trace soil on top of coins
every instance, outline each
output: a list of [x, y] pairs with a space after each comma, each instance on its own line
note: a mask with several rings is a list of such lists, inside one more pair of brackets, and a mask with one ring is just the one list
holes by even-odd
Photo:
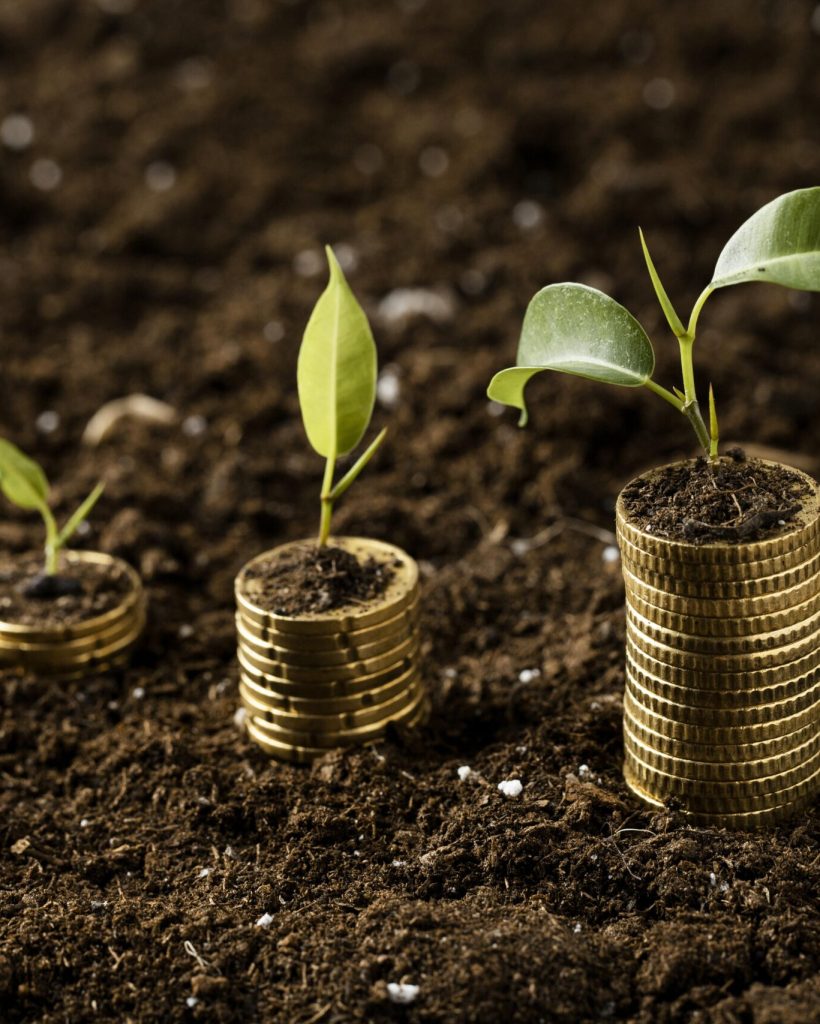
[[285, 616], [325, 613], [352, 607], [377, 598], [384, 593], [395, 573], [390, 564], [371, 557], [361, 560], [354, 554], [332, 545], [305, 544], [279, 552], [268, 558], [257, 561], [245, 570], [245, 578], [255, 580], [254, 601], [266, 611]]
[[81, 561], [75, 562], [61, 574], [50, 577], [43, 574], [43, 556], [33, 554], [0, 562], [0, 622], [46, 629], [64, 627], [85, 622], [112, 610], [123, 601], [130, 587], [130, 582], [125, 572], [115, 565]]
[[[761, 835], [689, 827], [673, 805], [662, 813], [642, 808], [623, 785], [624, 595], [614, 531], [614, 499], [628, 479], [697, 452], [688, 421], [651, 393], [542, 373], [528, 386], [529, 427], [485, 399], [492, 373], [513, 363], [526, 302], [546, 283], [576, 279], [608, 292], [633, 312], [654, 340], [659, 383], [679, 384], [678, 345], [665, 327], [640, 251], [639, 223], [678, 311], [692, 307], [731, 232], [773, 196], [820, 180], [817, 0], [555, 3], [532, 0], [265, 2], [261, 0], [30, 0], [0, 4], [0, 431], [44, 463], [61, 518], [103, 477], [107, 488], [77, 545], [121, 555], [139, 569], [148, 591], [150, 622], [127, 668], [61, 684], [0, 670], [0, 1016], [8, 1024], [165, 1021], [228, 1024], [471, 1024], [633, 1021], [643, 1024], [810, 1024], [820, 1006], [820, 816], [816, 807]], [[240, 728], [233, 585], [240, 567], [265, 550], [313, 535], [323, 466], [304, 438], [295, 388], [298, 341], [326, 278], [322, 243], [331, 242], [373, 323], [382, 371], [372, 433], [387, 425], [388, 440], [336, 509], [334, 530], [398, 544], [420, 562], [423, 674], [433, 712], [421, 729], [299, 768], [269, 761]], [[713, 381], [726, 443], [817, 475], [820, 464], [818, 297], [763, 284], [719, 290], [701, 312], [697, 351], [700, 394]], [[171, 406], [159, 420], [116, 413], [98, 445], [81, 441], [88, 421], [107, 401], [145, 393]], [[0, 548], [14, 557], [41, 542], [38, 521], [3, 504]], [[521, 795], [506, 798], [498, 783], [518, 779]]]
[[735, 448], [714, 463], [704, 457], [665, 467], [633, 481], [623, 489], [623, 507], [630, 521], [639, 528], [660, 537], [699, 544], [714, 541], [745, 543], [787, 533], [813, 493], [805, 477], [784, 467], [757, 459], [748, 460], [742, 449]]

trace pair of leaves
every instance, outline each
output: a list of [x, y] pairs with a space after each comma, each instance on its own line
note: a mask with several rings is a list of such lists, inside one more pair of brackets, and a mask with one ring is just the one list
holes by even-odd
[[[368, 319], [353, 293], [331, 248], [325, 247], [331, 275], [327, 287], [315, 305], [304, 334], [297, 365], [297, 382], [302, 418], [309, 441], [318, 454], [332, 461], [356, 448], [370, 423], [375, 403], [377, 380], [377, 351]], [[347, 474], [332, 490], [330, 497], [339, 497], [359, 474], [383, 441], [386, 431], [383, 430]]]
[[[521, 424], [527, 423], [527, 411], [523, 392], [531, 377], [547, 368], [629, 388], [645, 385], [654, 372], [654, 354], [649, 339], [638, 321], [622, 306], [598, 290], [570, 283], [549, 286], [538, 292], [529, 305], [524, 322], [515, 367], [496, 374], [487, 390], [490, 398], [521, 410]], [[820, 291], [820, 187], [793, 191], [767, 204], [742, 225], [721, 251], [708, 291], [749, 281], [767, 281], [796, 289]], [[683, 328], [670, 306], [645, 247], [647, 263], [664, 309], [677, 334], [683, 334]]]
[[[48, 503], [50, 488], [46, 475], [40, 466], [9, 441], [0, 438], [0, 489], [9, 501], [27, 511], [38, 511], [48, 524], [52, 520]], [[99, 483], [69, 519], [53, 540], [55, 546], [58, 550], [69, 540], [84, 519], [88, 516], [103, 492], [104, 485]]]

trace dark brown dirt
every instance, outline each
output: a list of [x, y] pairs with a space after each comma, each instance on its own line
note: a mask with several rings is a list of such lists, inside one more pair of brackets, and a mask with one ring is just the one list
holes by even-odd
[[667, 467], [633, 481], [623, 489], [624, 510], [632, 523], [656, 536], [694, 543], [717, 541], [732, 543], [749, 542], [787, 532], [812, 492], [803, 477], [785, 467], [757, 460], [747, 460], [742, 450], [736, 450], [734, 456], [721, 458], [712, 463], [704, 457]]
[[361, 562], [355, 555], [333, 546], [318, 547], [314, 544], [306, 544], [295, 549], [279, 552], [270, 558], [256, 562], [245, 570], [246, 578], [256, 581], [255, 599], [264, 610], [286, 616], [330, 612], [357, 605], [378, 597], [384, 592], [394, 574], [390, 565], [371, 557]]
[[[652, 394], [543, 375], [530, 386], [531, 427], [489, 407], [484, 393], [492, 372], [512, 362], [525, 303], [546, 282], [577, 278], [610, 291], [636, 313], [656, 341], [659, 381], [678, 384], [677, 354], [647, 280], [636, 230], [641, 223], [670, 296], [682, 312], [697, 298], [723, 243], [742, 220], [777, 193], [820, 181], [820, 36], [811, 28], [816, 0], [562, 4], [534, 0], [388, 1], [141, 0], [119, 15], [114, 0], [30, 0], [0, 5], [0, 106], [30, 116], [36, 139], [0, 160], [0, 430], [45, 463], [60, 513], [77, 505], [101, 475], [108, 486], [82, 544], [125, 555], [144, 573], [153, 618], [130, 669], [66, 686], [0, 674], [0, 1007], [8, 1022], [423, 1022], [427, 1024], [628, 1020], [646, 1024], [813, 1024], [820, 1004], [820, 820], [816, 808], [788, 826], [756, 837], [685, 827], [674, 812], [657, 816], [637, 808], [622, 783], [623, 593], [612, 533], [615, 494], [636, 474], [694, 453], [690, 425]], [[423, 569], [426, 669], [434, 714], [424, 731], [301, 769], [268, 763], [237, 730], [232, 582], [240, 566], [266, 548], [313, 535], [322, 466], [305, 442], [295, 394], [295, 359], [304, 322], [322, 286], [321, 243], [333, 243], [373, 321], [382, 363], [399, 383], [398, 403], [378, 405], [375, 428], [390, 424], [388, 443], [338, 508], [335, 530], [389, 540], [416, 556]], [[760, 285], [724, 290], [705, 306], [696, 353], [701, 395], [713, 380], [724, 438], [817, 475], [820, 447], [818, 297]], [[179, 410], [176, 426], [123, 420], [97, 449], [79, 443], [86, 422], [107, 399], [145, 391]], [[381, 302], [394, 287], [438, 288], [437, 318], [388, 318]], [[36, 523], [4, 509], [0, 546], [13, 554], [37, 545]], [[412, 1006], [393, 1006], [385, 986], [404, 980], [421, 986]], [[496, 784], [518, 777], [521, 797], [504, 799]]]
[[32, 581], [39, 580], [43, 565], [42, 556], [32, 554], [0, 562], [0, 619], [11, 624], [48, 628], [76, 624], [106, 613], [122, 602], [130, 586], [127, 576], [115, 566], [103, 566], [83, 562], [75, 563], [62, 579], [78, 588], [77, 593], [65, 585], [61, 588], [64, 592], [54, 596], [50, 593], [40, 597], [32, 596]]

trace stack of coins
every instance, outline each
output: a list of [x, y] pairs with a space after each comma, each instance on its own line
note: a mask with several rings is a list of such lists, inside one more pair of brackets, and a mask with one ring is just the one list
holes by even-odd
[[66, 552], [64, 557], [69, 566], [80, 562], [109, 566], [116, 565], [125, 576], [130, 586], [122, 602], [110, 611], [87, 620], [61, 626], [39, 627], [0, 622], [0, 665], [19, 667], [37, 674], [71, 678], [77, 678], [106, 670], [124, 662], [145, 626], [146, 603], [140, 578], [133, 568], [122, 561], [100, 552]]
[[376, 599], [332, 613], [283, 616], [267, 610], [260, 605], [259, 584], [251, 570], [259, 562], [271, 559], [271, 551], [248, 563], [236, 579], [238, 654], [240, 669], [240, 694], [249, 734], [258, 745], [277, 759], [306, 764], [333, 749], [381, 739], [390, 722], [419, 723], [426, 715], [426, 700], [418, 665], [419, 644], [418, 635], [419, 590], [417, 565], [407, 554], [392, 545], [363, 538], [337, 538], [332, 542], [362, 560], [372, 557], [389, 565], [394, 573], [384, 593]]
[[693, 545], [653, 536], [628, 522], [621, 497], [617, 507], [617, 524], [626, 592], [626, 688], [624, 704], [625, 780], [636, 795], [656, 807], [675, 799], [694, 823], [741, 828], [761, 827], [785, 819], [811, 803], [820, 788], [820, 528], [815, 482], [806, 476], [813, 498], [788, 533], [754, 543]]

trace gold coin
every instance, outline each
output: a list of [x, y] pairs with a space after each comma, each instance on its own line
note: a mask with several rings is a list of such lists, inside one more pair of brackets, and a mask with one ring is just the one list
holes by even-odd
[[248, 713], [266, 723], [294, 733], [328, 733], [334, 735], [376, 723], [382, 723], [394, 714], [399, 713], [416, 700], [423, 688], [416, 675], [404, 690], [374, 707], [341, 713], [305, 714], [301, 710], [288, 712], [273, 709], [257, 701], [241, 680], [239, 688], [242, 703]]
[[678, 796], [689, 809], [708, 813], [729, 812], [746, 812], [771, 807], [797, 799], [806, 792], [815, 791], [820, 783], [820, 752], [815, 753], [806, 762], [783, 773], [766, 778], [738, 781], [710, 781], [687, 779], [654, 768], [637, 758], [631, 749], [625, 752], [624, 772], [636, 780], [649, 792], [659, 798]]
[[390, 722], [400, 723], [412, 718], [417, 713], [425, 695], [423, 688], [419, 685], [410, 702], [404, 702], [399, 709], [373, 722], [353, 728], [345, 729], [340, 728], [333, 732], [304, 729], [286, 728], [255, 715], [250, 716], [254, 725], [266, 735], [283, 743], [289, 743], [310, 748], [333, 748], [355, 743], [365, 742], [383, 735]]
[[247, 650], [269, 663], [271, 671], [277, 665], [300, 666], [312, 669], [347, 665], [353, 662], [366, 662], [372, 658], [387, 654], [408, 642], [410, 635], [406, 627], [399, 633], [379, 641], [344, 650], [294, 651], [265, 644], [250, 637], [237, 616], [237, 631], [240, 644]]
[[718, 690], [752, 688], [763, 688], [794, 679], [807, 677], [820, 666], [820, 649], [812, 650], [793, 661], [773, 667], [736, 672], [721, 671], [718, 665], [714, 670], [702, 671], [670, 665], [651, 655], [635, 642], [635, 638], [628, 629], [626, 640], [626, 649], [628, 658], [649, 674], [666, 679], [677, 685]]
[[[793, 470], [803, 480], [809, 493], [803, 500], [803, 508], [788, 525], [783, 533], [756, 541], [737, 543], [718, 541], [698, 544], [659, 537], [642, 529], [630, 521], [626, 511], [626, 503], [622, 492], [616, 503], [616, 518], [618, 526], [632, 543], [651, 553], [671, 554], [676, 561], [688, 561], [712, 564], [738, 563], [746, 560], [757, 561], [787, 553], [820, 534], [820, 512], [817, 483], [808, 475], [798, 470]], [[664, 467], [646, 476], [664, 472]], [[768, 461], [767, 465], [777, 465]]]
[[[680, 562], [671, 552], [649, 553], [634, 545], [621, 531], [617, 537], [622, 559], [642, 572], [651, 572], [661, 575], [670, 575], [693, 582], [717, 580], [728, 582], [740, 582], [750, 579], [771, 576], [794, 568], [815, 556], [820, 550], [820, 539], [816, 536], [808, 543], [802, 545], [787, 553], [757, 561], [751, 559], [733, 563]], [[734, 545], [742, 550], [744, 545]]]
[[109, 611], [78, 623], [45, 628], [5, 622], [0, 622], [0, 638], [4, 641], [18, 641], [36, 644], [40, 643], [69, 642], [94, 635], [110, 627], [134, 610], [143, 601], [143, 589], [141, 579], [132, 567], [122, 560], [100, 552], [67, 551], [63, 556], [68, 565], [85, 563], [108, 567], [115, 566], [123, 573], [128, 583], [128, 590], [121, 603]]
[[418, 628], [420, 603], [417, 597], [414, 602], [396, 616], [377, 625], [350, 632], [342, 631], [328, 635], [284, 633], [262, 626], [238, 612], [237, 617], [243, 628], [243, 632], [258, 643], [268, 645], [281, 649], [300, 652], [337, 651], [347, 651], [392, 637], [397, 637]]
[[752, 640], [757, 636], [771, 633], [804, 623], [820, 613], [820, 587], [809, 599], [794, 607], [759, 615], [742, 614], [707, 617], [672, 611], [652, 605], [626, 583], [627, 602], [645, 619], [668, 631], [709, 638]]
[[624, 719], [624, 745], [626, 750], [645, 765], [682, 779], [698, 781], [749, 782], [777, 777], [790, 770], [806, 764], [820, 749], [820, 729], [816, 730], [800, 745], [763, 758], [722, 762], [697, 760], [671, 753], [661, 752], [640, 739], [629, 727], [629, 721]]
[[131, 629], [136, 618], [140, 613], [139, 605], [96, 633], [67, 640], [54, 638], [49, 642], [34, 642], [0, 639], [0, 657], [7, 654], [13, 657], [15, 653], [33, 659], [41, 655], [47, 659], [53, 657], [71, 660], [76, 656], [95, 651], [115, 641]]
[[817, 520], [812, 536], [794, 534], [797, 542], [787, 550], [759, 557], [754, 556], [744, 543], [731, 543], [696, 545], [691, 546], [693, 551], [705, 556], [716, 554], [734, 556], [715, 561], [707, 559], [682, 557], [674, 543], [662, 540], [652, 546], [637, 542], [627, 529], [616, 523], [616, 536], [623, 555], [635, 564], [656, 572], [665, 573], [664, 565], [674, 566], [674, 572], [693, 580], [707, 579], [709, 573], [720, 579], [743, 579], [752, 576], [769, 575], [790, 568], [810, 558], [820, 547], [820, 520]]
[[307, 682], [315, 685], [345, 678], [354, 679], [364, 675], [374, 674], [401, 661], [406, 657], [414, 657], [418, 647], [418, 639], [414, 636], [410, 636], [389, 651], [361, 660], [350, 660], [342, 664], [312, 666], [288, 664], [280, 661], [273, 661], [258, 654], [245, 643], [239, 644], [244, 656], [252, 667], [268, 675], [295, 682]]
[[800, 641], [820, 630], [820, 611], [809, 617], [775, 631], [730, 637], [713, 637], [672, 629], [642, 614], [628, 595], [627, 600], [627, 616], [645, 634], [658, 642], [681, 651], [722, 656], [742, 656], [751, 652], [782, 649]]
[[820, 630], [778, 647], [764, 650], [752, 650], [736, 654], [701, 653], [679, 649], [675, 644], [675, 636], [669, 636], [666, 643], [648, 635], [637, 620], [635, 614], [627, 605], [627, 635], [635, 645], [657, 660], [666, 665], [687, 670], [716, 673], [753, 671], [768, 668], [782, 667], [820, 648]]
[[123, 656], [133, 647], [144, 627], [141, 621], [120, 641], [113, 643], [107, 647], [91, 653], [77, 656], [70, 660], [44, 659], [42, 655], [32, 659], [27, 657], [5, 660], [0, 660], [0, 664], [17, 667], [35, 674], [63, 679], [77, 679], [92, 673], [106, 671], [121, 661]]
[[684, 722], [669, 717], [646, 706], [628, 685], [624, 697], [624, 708], [633, 718], [654, 731], [673, 738], [700, 744], [741, 744], [773, 739], [796, 732], [808, 724], [815, 725], [820, 708], [820, 703], [767, 721], [748, 724], [720, 724], [713, 721], [714, 715], [706, 716], [698, 723]]
[[[788, 820], [813, 803], [814, 795], [810, 790], [799, 799], [760, 810], [747, 812], [694, 812], [684, 808], [681, 812], [691, 824], [717, 828], [753, 829], [767, 827]], [[635, 796], [644, 803], [656, 810], [665, 807], [664, 801], [653, 797], [625, 772], [625, 783]]]
[[[688, 793], [656, 793], [665, 802], [673, 798], [682, 805], [682, 809], [691, 820], [697, 815], [701, 820], [708, 815], [713, 823], [718, 816], [747, 814], [789, 806], [809, 804], [816, 798], [820, 784], [820, 771], [817, 774], [782, 792], [735, 798], [706, 796]], [[639, 774], [636, 781], [645, 788], [655, 784], [642, 779]], [[629, 782], [633, 780], [629, 767], [624, 764], [624, 776]]]
[[[352, 612], [348, 606], [336, 612], [319, 614], [312, 613], [296, 616], [285, 616], [270, 612], [258, 604], [260, 584], [250, 577], [254, 567], [272, 557], [272, 550], [257, 556], [242, 569], [236, 579], [235, 592], [237, 603], [244, 615], [264, 627], [286, 633], [326, 635], [363, 629], [394, 617], [415, 600], [418, 588], [418, 567], [414, 560], [401, 549], [389, 544], [368, 538], [332, 538], [331, 543], [362, 560], [372, 557], [391, 564], [394, 574], [384, 593], [377, 598], [363, 603]], [[273, 551], [280, 552], [305, 546], [305, 541], [280, 546]]]
[[820, 683], [815, 684], [810, 690], [779, 701], [738, 708], [718, 708], [687, 705], [676, 702], [652, 692], [642, 685], [627, 669], [626, 691], [643, 705], [657, 714], [677, 722], [714, 727], [745, 726], [787, 718], [805, 709], [820, 704]]
[[745, 616], [757, 616], [780, 612], [799, 605], [817, 595], [820, 587], [817, 577], [813, 576], [792, 586], [755, 596], [734, 598], [682, 596], [649, 583], [639, 574], [634, 573], [622, 563], [624, 580], [631, 593], [640, 596], [647, 604], [686, 616], [700, 616], [706, 618], [739, 618]]
[[646, 691], [671, 702], [689, 707], [739, 709], [754, 707], [763, 704], [769, 704], [810, 692], [820, 694], [820, 667], [806, 675], [765, 687], [743, 686], [728, 688], [703, 688], [667, 682], [664, 678], [646, 671], [634, 662], [627, 651], [627, 668], [630, 676]]
[[307, 715], [341, 714], [353, 711], [360, 711], [380, 704], [396, 695], [405, 691], [419, 673], [415, 665], [394, 680], [376, 688], [367, 689], [347, 697], [309, 699], [299, 698], [277, 692], [261, 685], [245, 672], [240, 672], [240, 681], [255, 701], [266, 709], [285, 711]]
[[[282, 743], [268, 736], [249, 719], [246, 725], [249, 735], [264, 751], [278, 760], [298, 764], [309, 764], [316, 759], [327, 755], [330, 748], [309, 748]], [[404, 724], [409, 728], [415, 728], [424, 722], [429, 712], [429, 706], [425, 701], [416, 715]], [[369, 740], [366, 742], [375, 742], [382, 738], [377, 736], [374, 740]]]
[[728, 744], [723, 742], [688, 742], [650, 728], [635, 717], [625, 708], [624, 721], [631, 732], [640, 738], [642, 742], [660, 752], [697, 761], [722, 762], [750, 761], [775, 756], [799, 746], [819, 732], [816, 723], [809, 722], [795, 732], [773, 738], [752, 742]]
[[811, 579], [815, 580], [820, 566], [820, 554], [816, 554], [811, 558], [790, 569], [772, 575], [733, 581], [718, 579], [694, 581], [669, 574], [656, 573], [635, 565], [626, 555], [622, 553], [622, 567], [654, 588], [684, 597], [702, 599], [745, 599], [779, 592]]
[[327, 698], [348, 697], [368, 691], [395, 680], [417, 665], [417, 648], [397, 661], [373, 673], [353, 673], [338, 679], [333, 678], [310, 682], [288, 680], [262, 672], [252, 665], [241, 648], [237, 652], [238, 661], [244, 673], [259, 685], [282, 695], [313, 700], [319, 700]]

